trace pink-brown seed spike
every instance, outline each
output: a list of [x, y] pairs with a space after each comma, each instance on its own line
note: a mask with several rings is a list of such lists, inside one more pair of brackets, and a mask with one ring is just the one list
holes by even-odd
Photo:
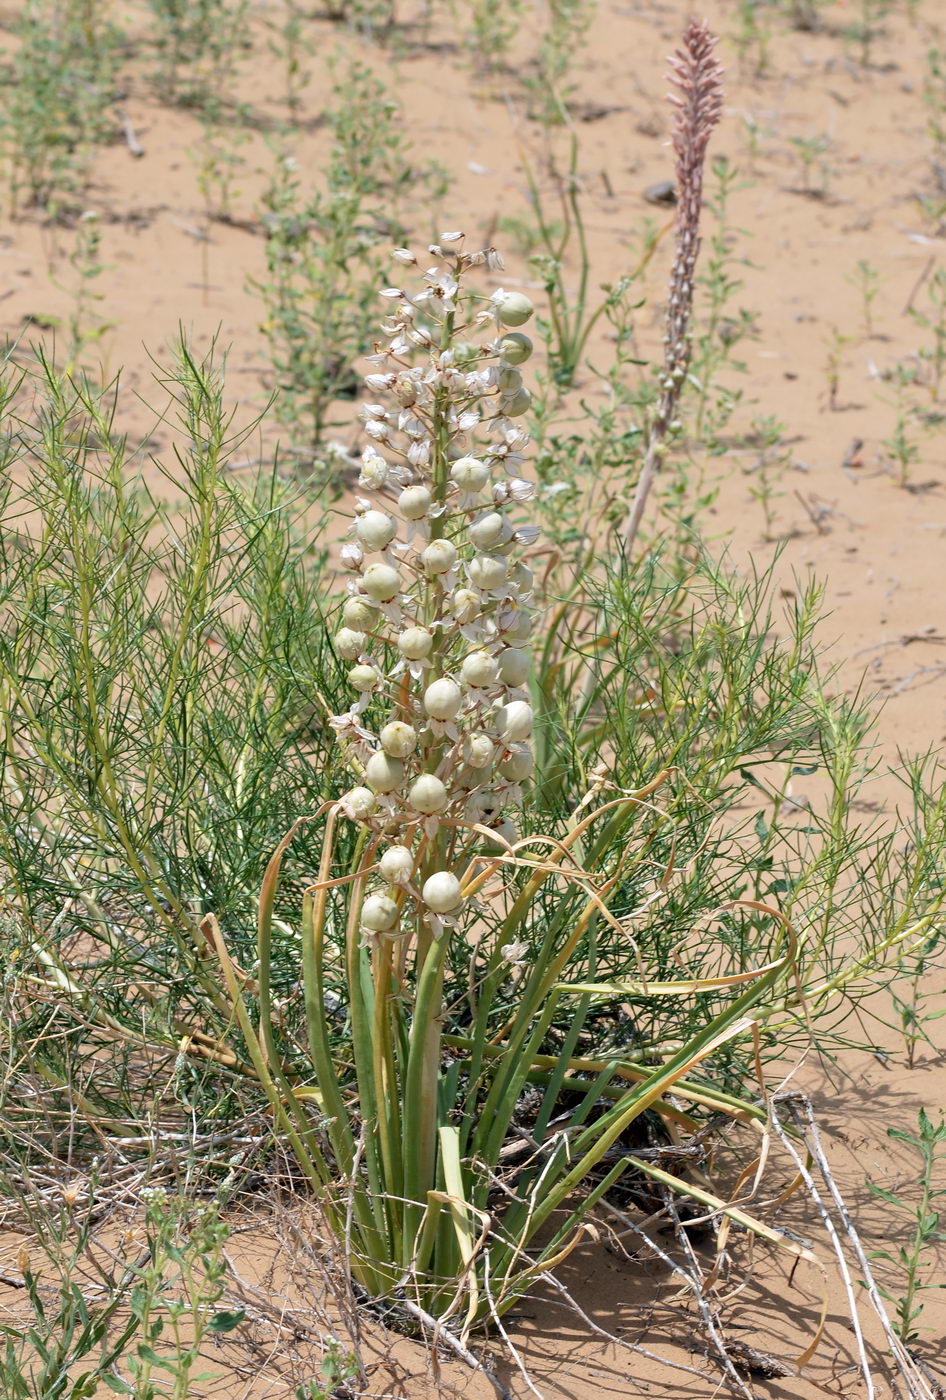
[[677, 91], [668, 95], [675, 109], [672, 143], [675, 155], [677, 199], [675, 250], [666, 323], [663, 385], [651, 422], [644, 461], [633, 505], [622, 530], [627, 551], [633, 545], [663, 448], [663, 443], [674, 416], [690, 358], [689, 321], [691, 315], [696, 264], [700, 246], [699, 226], [703, 199], [703, 173], [708, 142], [721, 117], [723, 101], [722, 69], [715, 57], [716, 38], [704, 20], [692, 19], [687, 26], [681, 46], [670, 59], [669, 81]]

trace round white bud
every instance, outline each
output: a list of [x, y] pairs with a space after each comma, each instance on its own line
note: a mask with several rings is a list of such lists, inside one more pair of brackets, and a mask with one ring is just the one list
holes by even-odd
[[500, 652], [497, 658], [499, 674], [502, 681], [509, 686], [520, 687], [524, 685], [528, 679], [531, 669], [531, 659], [528, 653], [522, 650], [514, 648], [507, 648]]
[[414, 729], [408, 724], [402, 721], [391, 721], [382, 728], [379, 738], [383, 750], [394, 758], [401, 759], [408, 757], [416, 748], [417, 735]]
[[369, 566], [362, 578], [362, 586], [368, 597], [378, 602], [389, 602], [398, 595], [401, 585], [401, 579], [397, 570], [388, 564], [376, 563]]
[[457, 550], [451, 542], [445, 539], [438, 539], [430, 542], [424, 549], [421, 556], [423, 565], [427, 573], [434, 576], [445, 574], [453, 567], [457, 559]]
[[510, 365], [519, 365], [529, 359], [533, 352], [533, 343], [528, 336], [520, 332], [511, 331], [505, 334], [499, 343], [499, 351], [503, 360]]
[[414, 871], [414, 858], [410, 850], [402, 845], [395, 845], [390, 847], [385, 851], [380, 860], [380, 872], [383, 878], [390, 884], [398, 885], [409, 883]]
[[339, 799], [341, 807], [355, 820], [366, 820], [373, 814], [376, 804], [375, 795], [366, 786], [357, 786], [346, 793]]
[[479, 554], [472, 559], [468, 566], [469, 576], [474, 585], [484, 591], [490, 591], [500, 588], [506, 580], [508, 568], [505, 558], [487, 554]]
[[471, 653], [464, 658], [460, 670], [461, 680], [467, 685], [483, 689], [495, 686], [499, 680], [498, 666], [495, 658], [487, 650], [479, 650]]
[[497, 382], [501, 393], [505, 395], [512, 395], [516, 393], [523, 387], [521, 373], [515, 368], [511, 366], [502, 366], [499, 371]]
[[530, 391], [524, 387], [520, 387], [515, 393], [508, 398], [504, 398], [500, 404], [500, 411], [508, 417], [522, 416], [531, 408], [532, 398]]
[[463, 492], [477, 492], [483, 489], [490, 479], [491, 473], [489, 466], [477, 458], [471, 457], [463, 457], [454, 462], [450, 469], [450, 478]]
[[366, 640], [364, 632], [357, 631], [343, 626], [335, 636], [335, 648], [339, 656], [345, 660], [353, 661], [365, 651]]
[[425, 690], [423, 700], [425, 710], [432, 718], [443, 721], [451, 720], [457, 715], [462, 705], [462, 693], [458, 684], [447, 676], [432, 682]]
[[448, 793], [442, 781], [433, 774], [421, 774], [411, 786], [408, 796], [410, 804], [416, 811], [429, 815], [443, 811], [448, 803]]
[[478, 550], [489, 551], [509, 541], [512, 536], [512, 528], [504, 517], [499, 512], [491, 511], [480, 516], [470, 524], [468, 532], [470, 540]]
[[424, 518], [429, 511], [432, 501], [432, 494], [427, 487], [420, 485], [405, 487], [398, 497], [398, 506], [403, 516], [409, 520], [414, 521]]
[[361, 663], [352, 667], [348, 673], [348, 680], [354, 689], [363, 693], [371, 692], [377, 687], [381, 679], [378, 671], [369, 664]]
[[373, 754], [367, 761], [365, 769], [365, 780], [375, 793], [388, 793], [396, 790], [404, 781], [404, 765], [402, 761], [382, 750]]
[[511, 744], [523, 742], [531, 736], [533, 725], [533, 709], [526, 701], [515, 700], [507, 703], [498, 710], [496, 718], [497, 729], [503, 740]]
[[415, 626], [406, 628], [399, 636], [397, 641], [398, 649], [405, 658], [411, 660], [420, 660], [426, 657], [431, 650], [433, 643], [433, 635], [429, 630], [423, 627]]
[[531, 300], [523, 293], [512, 291], [506, 291], [499, 302], [498, 307], [498, 317], [502, 325], [514, 327], [519, 326], [527, 322], [534, 313], [534, 306]]
[[482, 607], [478, 593], [473, 590], [461, 587], [452, 594], [450, 601], [451, 610], [459, 623], [464, 624], [471, 622], [480, 614]]
[[355, 520], [355, 534], [366, 549], [374, 551], [386, 548], [396, 536], [397, 528], [395, 520], [384, 512], [377, 510], [369, 510]]
[[435, 913], [447, 913], [455, 910], [461, 901], [461, 886], [456, 876], [449, 872], [438, 872], [428, 877], [422, 888], [422, 897], [425, 904]]
[[361, 925], [372, 932], [386, 932], [391, 930], [398, 924], [399, 912], [397, 904], [389, 896], [381, 894], [367, 896], [361, 908]]
[[493, 759], [495, 751], [494, 741], [487, 734], [476, 732], [467, 736], [464, 745], [464, 757], [466, 762], [471, 768], [480, 769], [487, 767]]
[[511, 782], [518, 783], [530, 777], [536, 767], [533, 752], [528, 745], [517, 745], [499, 766], [500, 773]]
[[366, 598], [355, 596], [351, 596], [346, 599], [342, 609], [342, 617], [346, 626], [357, 631], [364, 631], [369, 630], [375, 625], [378, 615], [377, 605], [372, 601]]

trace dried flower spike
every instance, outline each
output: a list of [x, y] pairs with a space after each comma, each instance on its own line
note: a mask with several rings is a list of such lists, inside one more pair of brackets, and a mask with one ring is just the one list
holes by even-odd
[[695, 271], [700, 244], [699, 228], [703, 196], [703, 172], [708, 141], [721, 116], [723, 99], [722, 70], [714, 55], [717, 40], [704, 20], [691, 20], [684, 34], [682, 46], [670, 60], [669, 82], [679, 91], [668, 98], [676, 108], [673, 137], [677, 183], [676, 247], [671, 276], [665, 336], [665, 359], [661, 393], [651, 421], [645, 457], [633, 505], [622, 528], [627, 550], [633, 546], [659, 462], [665, 450], [665, 438], [676, 416], [676, 409], [690, 360], [689, 322], [692, 308]]

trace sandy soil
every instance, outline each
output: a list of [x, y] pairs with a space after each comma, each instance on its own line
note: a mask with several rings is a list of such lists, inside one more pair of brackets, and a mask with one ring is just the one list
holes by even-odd
[[[799, 31], [762, 7], [762, 23], [773, 25], [764, 73], [737, 58], [738, 6], [716, 0], [702, 9], [719, 33], [727, 77], [727, 110], [713, 150], [728, 155], [742, 175], [730, 204], [742, 285], [727, 313], [743, 307], [754, 316], [755, 334], [737, 347], [747, 371], [724, 376], [744, 397], [727, 431], [736, 440], [756, 415], [776, 415], [785, 425], [791, 459], [777, 483], [774, 531], [783, 550], [775, 569], [785, 599], [809, 572], [825, 582], [828, 615], [821, 630], [843, 687], [877, 694], [879, 747], [886, 759], [946, 742], [946, 447], [937, 421], [931, 421], [906, 491], [883, 445], [894, 429], [893, 387], [884, 374], [930, 340], [911, 317], [946, 251], [916, 199], [933, 188], [922, 86], [928, 49], [946, 38], [940, 0], [919, 0], [912, 23], [903, 5], [884, 18], [867, 68], [843, 32], [861, 13], [856, 3], [829, 3], [819, 32]], [[183, 324], [198, 350], [217, 336], [230, 350], [229, 392], [247, 418], [263, 406], [271, 383], [258, 301], [246, 284], [264, 268], [258, 201], [274, 159], [266, 138], [282, 115], [278, 72], [266, 52], [265, 23], [278, 9], [260, 5], [237, 89], [257, 118], [244, 143], [232, 224], [207, 221], [190, 153], [201, 139], [196, 116], [157, 103], [147, 79], [150, 63], [131, 46], [123, 104], [145, 151], [136, 159], [121, 140], [99, 153], [86, 201], [103, 222], [103, 263], [95, 315], [112, 324], [96, 351], [129, 389], [161, 404], [151, 365]], [[313, 79], [303, 94], [305, 124], [290, 143], [303, 172], [317, 184], [328, 144], [321, 113], [328, 53], [343, 44], [385, 74], [418, 157], [438, 160], [452, 176], [435, 224], [485, 235], [501, 217], [528, 215], [522, 151], [539, 158], [547, 136], [527, 117], [515, 73], [497, 90], [472, 71], [449, 16], [435, 13], [426, 43], [419, 25], [406, 25], [397, 59], [316, 16], [310, 19]], [[670, 217], [644, 200], [644, 189], [671, 175], [662, 72], [689, 7], [602, 1], [575, 68], [584, 199], [595, 282], [610, 281], [632, 265], [632, 243], [645, 220]], [[627, 1263], [616, 1248], [588, 1244], [570, 1260], [562, 1279], [597, 1325], [700, 1372], [673, 1371], [597, 1337], [588, 1325], [537, 1295], [513, 1318], [509, 1334], [542, 1394], [588, 1400], [594, 1395], [700, 1397], [718, 1393], [693, 1307], [673, 1304], [679, 1286], [661, 1265]], [[865, 1176], [895, 1188], [910, 1179], [907, 1156], [885, 1136], [888, 1125], [913, 1126], [921, 1105], [935, 1111], [946, 1098], [943, 1020], [911, 1071], [901, 1061], [850, 1056], [831, 1083], [812, 1065], [801, 1078], [813, 1092], [829, 1157], [870, 1247], [890, 1246], [891, 1220], [865, 1192]], [[790, 1363], [811, 1337], [823, 1286], [816, 1272], [759, 1258], [747, 1272], [745, 1257], [720, 1295], [727, 1334]], [[68, 314], [74, 232], [27, 215], [5, 225], [0, 242], [2, 331], [19, 335], [27, 321]], [[758, 452], [739, 445], [708, 461], [720, 491], [705, 527], [740, 567], [767, 567], [775, 551], [751, 491]], [[831, 1279], [827, 1339], [802, 1378], [751, 1377], [751, 1394], [773, 1398], [863, 1395], [843, 1293]], [[198, 1394], [291, 1396], [261, 1323], [254, 1355], [221, 1343], [214, 1363], [230, 1373]], [[266, 1227], [235, 1238], [240, 1260], [280, 1296], [299, 1289]], [[420, 1348], [401, 1341], [394, 1366], [378, 1361], [365, 1394], [422, 1395], [429, 1362]], [[657, 346], [669, 250], [664, 246], [649, 268], [638, 338], [647, 353]], [[880, 273], [868, 336], [859, 293], [850, 279], [863, 258]], [[930, 1293], [923, 1353], [934, 1362], [946, 1332], [946, 1305]], [[822, 194], [806, 193], [797, 139], [820, 138], [828, 144], [811, 180]], [[491, 1393], [483, 1381], [444, 1361], [443, 1384], [476, 1395]], [[834, 333], [841, 337], [838, 387], [832, 406], [826, 369]], [[817, 1222], [793, 1203], [783, 1217], [810, 1234]], [[535, 281], [512, 255], [505, 285]], [[127, 10], [131, 36], [144, 32], [145, 6]], [[501, 1373], [516, 1395], [529, 1393], [514, 1367]], [[417, 237], [430, 237], [430, 210], [416, 211]], [[930, 990], [946, 1005], [941, 967]], [[132, 407], [131, 424], [142, 429], [148, 415]], [[533, 38], [523, 21], [523, 54]], [[892, 1393], [880, 1373], [877, 1395]], [[772, 1180], [787, 1183], [788, 1164]]]

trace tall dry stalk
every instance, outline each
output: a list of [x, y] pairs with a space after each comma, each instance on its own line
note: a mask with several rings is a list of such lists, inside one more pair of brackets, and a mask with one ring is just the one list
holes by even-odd
[[703, 195], [703, 171], [709, 139], [720, 118], [723, 103], [722, 70], [714, 55], [717, 40], [704, 20], [690, 20], [680, 49], [671, 58], [669, 80], [681, 95], [669, 94], [669, 99], [677, 109], [672, 140], [676, 161], [677, 191], [676, 251], [671, 274], [669, 302], [666, 321], [664, 374], [661, 383], [661, 393], [652, 416], [645, 457], [633, 505], [622, 528], [626, 549], [633, 547], [656, 472], [667, 451], [666, 438], [674, 423], [677, 405], [690, 360], [689, 322], [692, 308], [695, 269], [700, 246], [699, 229]]

